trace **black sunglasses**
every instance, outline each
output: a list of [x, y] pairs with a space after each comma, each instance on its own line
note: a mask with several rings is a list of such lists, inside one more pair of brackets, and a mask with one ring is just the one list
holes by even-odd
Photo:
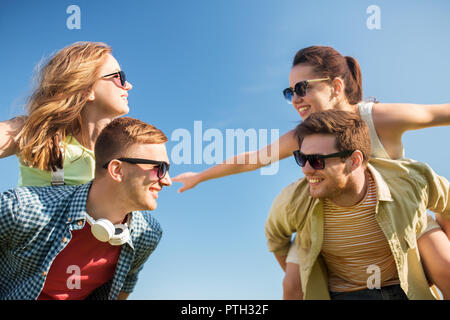
[[294, 91], [299, 97], [303, 97], [306, 95], [307, 91], [308, 83], [312, 82], [325, 81], [330, 79], [328, 78], [323, 78], [319, 79], [307, 80], [301, 81], [295, 84], [294, 88], [289, 87], [283, 90], [283, 95], [287, 101], [288, 103], [292, 103], [293, 95], [294, 97]]
[[110, 76], [117, 75], [119, 76], [121, 86], [124, 87], [125, 87], [126, 81], [126, 77], [124, 71], [117, 71], [119, 72], [115, 72], [107, 75], [105, 75], [100, 78], [105, 78]]
[[314, 154], [308, 155], [303, 154], [300, 150], [297, 150], [293, 152], [296, 161], [299, 166], [303, 167], [305, 166], [307, 161], [308, 161], [312, 168], [316, 170], [321, 170], [325, 168], [325, 159], [328, 158], [346, 157], [352, 154], [354, 151], [347, 150], [336, 153], [325, 155]]
[[[117, 160], [133, 164], [153, 164], [157, 165], [158, 170], [157, 172], [157, 176], [160, 180], [164, 178], [166, 174], [169, 170], [170, 165], [166, 162], [146, 159], [134, 158], [117, 158]], [[109, 160], [103, 167], [106, 170], [109, 164], [112, 160]]]

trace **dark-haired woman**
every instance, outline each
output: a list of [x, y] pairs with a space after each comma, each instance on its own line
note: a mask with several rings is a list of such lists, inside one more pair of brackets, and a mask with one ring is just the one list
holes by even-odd
[[[372, 157], [400, 159], [404, 154], [401, 138], [406, 131], [436, 126], [450, 125], [450, 104], [431, 105], [376, 103], [362, 101], [362, 82], [361, 71], [358, 63], [353, 57], [345, 57], [331, 47], [313, 46], [300, 50], [296, 55], [289, 76], [289, 87], [283, 91], [285, 96], [304, 120], [312, 113], [329, 109], [336, 109], [355, 112], [359, 112], [370, 128], [372, 144]], [[254, 152], [246, 152], [202, 172], [189, 172], [178, 175], [172, 179], [185, 185], [178, 192], [194, 188], [199, 182], [257, 169], [290, 156], [299, 148], [292, 130], [273, 144]], [[418, 245], [424, 267], [431, 282], [438, 286], [446, 299], [450, 299], [450, 222], [437, 215], [440, 228], [430, 216], [427, 229], [418, 240]], [[286, 260], [277, 256], [278, 261], [286, 273], [283, 283], [283, 299], [301, 299], [302, 295], [298, 264], [295, 253], [297, 250], [294, 243]], [[250, 159], [254, 159], [256, 153], [257, 163], [251, 163]]]

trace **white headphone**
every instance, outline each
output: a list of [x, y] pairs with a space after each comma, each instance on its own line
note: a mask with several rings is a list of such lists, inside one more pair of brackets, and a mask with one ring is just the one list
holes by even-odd
[[96, 239], [102, 242], [109, 242], [111, 245], [116, 246], [122, 245], [128, 241], [130, 237], [130, 234], [127, 223], [114, 225], [108, 220], [104, 218], [95, 221], [95, 220], [87, 214], [86, 215], [87, 222], [91, 225], [91, 231]]

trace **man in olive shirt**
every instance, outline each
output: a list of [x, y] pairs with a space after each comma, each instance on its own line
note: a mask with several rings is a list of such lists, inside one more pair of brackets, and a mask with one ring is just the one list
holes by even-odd
[[[367, 125], [354, 113], [330, 110], [311, 115], [296, 128], [300, 149], [294, 153], [297, 162], [303, 169], [305, 177], [286, 187], [274, 201], [266, 225], [266, 234], [269, 250], [273, 252], [279, 261], [283, 261], [289, 249], [291, 236], [295, 231], [300, 265], [300, 275], [304, 299], [434, 299], [426, 277], [433, 281], [433, 273], [425, 275], [417, 247], [418, 238], [433, 227], [427, 220], [427, 209], [448, 217], [450, 213], [449, 194], [449, 184], [446, 179], [438, 176], [425, 164], [411, 160], [399, 161], [379, 159], [369, 159], [371, 147]], [[379, 273], [375, 289], [370, 285], [369, 280], [374, 270]], [[436, 283], [446, 297], [449, 292], [449, 283]]]

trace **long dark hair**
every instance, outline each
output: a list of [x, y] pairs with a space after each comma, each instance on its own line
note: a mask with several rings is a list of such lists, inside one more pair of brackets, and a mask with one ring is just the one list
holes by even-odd
[[300, 50], [296, 54], [293, 63], [293, 67], [300, 64], [306, 64], [312, 66], [314, 71], [318, 77], [328, 77], [332, 79], [339, 77], [344, 80], [345, 88], [345, 94], [347, 99], [350, 104], [356, 104], [362, 101], [362, 76], [359, 64], [353, 57], [348, 56], [344, 57], [337, 51], [331, 47], [325, 46], [311, 46]]

